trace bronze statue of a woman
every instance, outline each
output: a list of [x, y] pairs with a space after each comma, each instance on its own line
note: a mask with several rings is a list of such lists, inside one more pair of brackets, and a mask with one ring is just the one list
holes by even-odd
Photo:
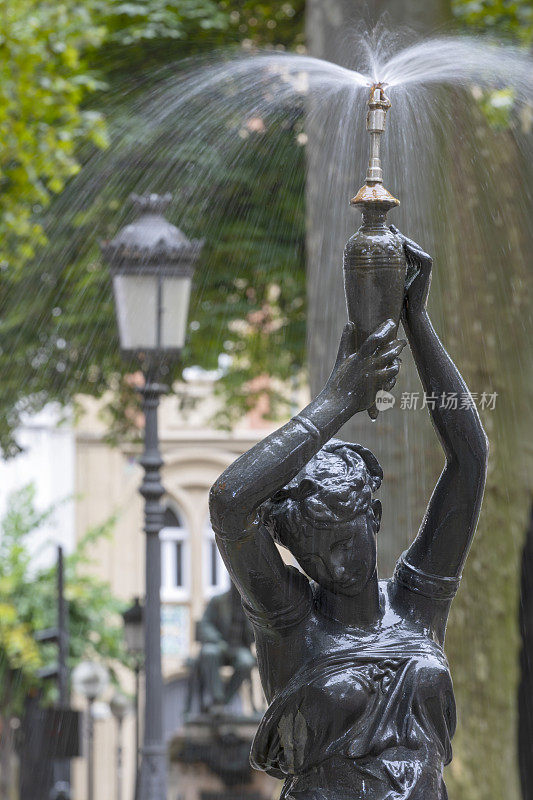
[[[243, 455], [223, 473], [211, 490], [211, 515], [219, 547], [254, 628], [261, 678], [269, 706], [255, 737], [251, 758], [254, 766], [285, 780], [282, 800], [446, 800], [442, 767], [450, 761], [455, 712], [452, 682], [443, 647], [446, 621], [478, 519], [486, 475], [487, 441], [473, 403], [455, 410], [438, 403], [429, 412], [445, 454], [445, 464], [414, 542], [400, 558], [392, 579], [378, 581], [376, 543], [382, 505], [372, 496], [382, 481], [382, 470], [374, 455], [364, 447], [331, 438], [351, 416], [372, 407], [377, 389], [392, 389], [399, 369], [399, 355], [405, 343], [395, 338], [396, 324], [391, 319], [374, 331], [354, 353], [354, 326], [345, 326], [334, 370], [320, 394], [292, 420]], [[402, 237], [409, 269], [402, 320], [423, 386], [428, 394], [468, 393], [467, 387], [433, 329], [426, 310], [432, 261], [417, 244]], [[306, 574], [284, 564], [274, 542], [287, 546]]]

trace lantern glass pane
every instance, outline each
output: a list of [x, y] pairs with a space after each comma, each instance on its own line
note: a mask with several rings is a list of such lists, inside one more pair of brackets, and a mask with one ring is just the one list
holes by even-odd
[[157, 311], [158, 283], [156, 275], [149, 275], [122, 274], [114, 276], [113, 281], [118, 326], [121, 347], [125, 350], [136, 350], [151, 349], [157, 347]]
[[144, 649], [144, 626], [142, 622], [136, 623], [127, 623], [124, 627], [124, 634], [127, 651], [132, 655], [136, 655], [142, 653]]
[[180, 349], [184, 346], [186, 331], [191, 284], [191, 277], [167, 277], [163, 278], [162, 295], [162, 301], [163, 305], [161, 343], [163, 348]]

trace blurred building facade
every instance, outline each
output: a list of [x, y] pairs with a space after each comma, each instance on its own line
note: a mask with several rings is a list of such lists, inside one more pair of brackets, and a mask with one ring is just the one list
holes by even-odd
[[[194, 629], [210, 597], [229, 588], [229, 577], [216, 547], [208, 513], [208, 492], [215, 479], [234, 459], [266, 434], [273, 424], [263, 422], [260, 415], [253, 413], [231, 432], [218, 431], [209, 423], [216, 411], [212, 374], [194, 372], [179, 394], [163, 398], [160, 411], [160, 447], [164, 462], [162, 479], [165, 490], [165, 527], [161, 533], [162, 577], [162, 649], [165, 684], [164, 726], [168, 742], [182, 723], [186, 697], [187, 661], [198, 652]], [[0, 507], [4, 512], [9, 492], [31, 482], [35, 485], [37, 506], [43, 509], [63, 500], [46, 530], [37, 535], [36, 547], [45, 539], [63, 544], [68, 552], [89, 529], [116, 517], [112, 536], [100, 540], [91, 551], [90, 573], [108, 582], [114, 595], [128, 603], [144, 594], [144, 560], [143, 503], [139, 490], [143, 472], [136, 462], [142, 445], [110, 446], [106, 440], [107, 428], [102, 413], [102, 403], [90, 398], [81, 398], [82, 413], [74, 423], [68, 419], [58, 426], [59, 414], [53, 409], [26, 421], [19, 434], [26, 451], [17, 458], [0, 464], [0, 473], [4, 478]], [[95, 725], [95, 797], [115, 797], [117, 731], [116, 722], [101, 703]], [[133, 799], [134, 773], [134, 713], [127, 715], [123, 727], [123, 800]], [[72, 761], [73, 799], [86, 800], [86, 759]], [[134, 675], [121, 667], [119, 675], [122, 690], [133, 697]], [[73, 696], [73, 705], [85, 710], [84, 699]], [[175, 800], [182, 795], [172, 788], [168, 800]], [[141, 679], [141, 730], [142, 726], [142, 683]]]
[[[162, 581], [162, 649], [165, 686], [164, 726], [168, 742], [182, 723], [186, 696], [187, 660], [196, 654], [195, 627], [209, 599], [229, 587], [229, 576], [217, 550], [209, 521], [208, 502], [209, 489], [216, 478], [235, 458], [264, 436], [270, 425], [259, 423], [255, 414], [229, 433], [215, 430], [210, 422], [217, 408], [213, 394], [213, 376], [196, 372], [178, 396], [167, 397], [162, 401], [160, 413], [160, 447], [163, 459], [162, 479], [165, 490], [165, 526], [161, 533]], [[84, 413], [75, 428], [75, 528], [77, 537], [115, 515], [116, 519], [113, 536], [98, 543], [94, 550], [93, 572], [109, 583], [114, 595], [127, 601], [144, 594], [144, 568], [145, 536], [142, 529], [143, 501], [138, 492], [143, 473], [136, 461], [142, 447], [131, 445], [112, 447], [106, 443], [106, 426], [100, 417], [101, 405], [92, 399], [83, 402]], [[115, 781], [115, 762], [110, 756], [116, 749], [116, 728], [113, 718], [107, 718], [95, 723], [96, 796], [107, 797]], [[132, 713], [124, 723], [124, 798], [133, 798], [134, 756], [134, 718]], [[73, 774], [76, 800], [85, 800], [85, 764], [80, 761], [74, 767]], [[125, 671], [120, 676], [125, 691], [133, 693], [133, 676]], [[180, 796], [173, 788], [168, 800], [176, 800]]]
[[62, 545], [66, 553], [72, 552], [75, 542], [75, 434], [70, 413], [62, 411], [51, 403], [38, 414], [22, 416], [22, 423], [17, 432], [17, 441], [21, 449], [20, 455], [8, 460], [0, 460], [0, 519], [5, 516], [10, 495], [31, 484], [35, 490], [35, 506], [41, 510], [55, 507], [54, 513], [30, 539], [36, 555], [36, 563], [40, 566], [47, 566], [55, 562], [56, 552], [54, 547], [44, 548], [45, 543], [49, 540]]

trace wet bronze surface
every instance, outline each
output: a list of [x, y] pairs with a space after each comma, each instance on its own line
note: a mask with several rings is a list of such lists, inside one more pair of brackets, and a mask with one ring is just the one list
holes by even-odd
[[[375, 456], [366, 448], [332, 438], [351, 415], [372, 408], [377, 389], [392, 389], [399, 367], [398, 357], [404, 343], [395, 338], [400, 314], [425, 392], [436, 394], [469, 391], [430, 323], [426, 309], [432, 259], [394, 228], [379, 235], [393, 265], [390, 285], [382, 278], [383, 293], [392, 295], [386, 302], [369, 291], [370, 310], [358, 308], [362, 292], [347, 300], [353, 322], [345, 326], [335, 366], [321, 393], [293, 419], [242, 456], [224, 472], [211, 490], [211, 516], [219, 547], [254, 628], [260, 672], [269, 707], [259, 727], [252, 750], [252, 765], [284, 779], [283, 800], [446, 800], [443, 766], [451, 760], [451, 741], [455, 728], [455, 708], [451, 678], [443, 647], [447, 617], [478, 519], [486, 474], [487, 441], [474, 405], [455, 410], [437, 405], [429, 410], [446, 459], [416, 539], [399, 559], [393, 578], [377, 581], [377, 541], [382, 506], [374, 496], [384, 475]], [[287, 546], [303, 569], [303, 573], [283, 562], [274, 542]], [[368, 335], [358, 329], [385, 314], [389, 317]], [[402, 281], [399, 308], [396, 287], [401, 273]]]

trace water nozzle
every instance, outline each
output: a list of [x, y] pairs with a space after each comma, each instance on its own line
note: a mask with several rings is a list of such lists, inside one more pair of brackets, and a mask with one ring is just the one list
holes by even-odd
[[366, 175], [367, 182], [372, 183], [382, 182], [383, 176], [381, 165], [380, 152], [381, 136], [385, 129], [386, 117], [387, 111], [391, 105], [390, 101], [384, 92], [382, 84], [376, 84], [371, 88], [370, 97], [368, 102], [367, 125], [367, 130], [370, 134], [370, 157]]
[[371, 87], [367, 115], [366, 126], [370, 136], [370, 154], [368, 167], [366, 173], [366, 183], [351, 201], [352, 205], [361, 205], [376, 204], [390, 208], [399, 204], [398, 200], [391, 195], [383, 186], [383, 175], [380, 154], [381, 137], [385, 129], [387, 111], [392, 106], [384, 91], [384, 84], [376, 83]]

